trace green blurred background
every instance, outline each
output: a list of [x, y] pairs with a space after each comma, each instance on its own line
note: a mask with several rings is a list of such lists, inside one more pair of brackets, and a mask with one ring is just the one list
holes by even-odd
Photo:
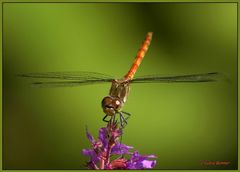
[[[31, 88], [30, 83], [36, 80], [15, 77], [18, 73], [68, 71], [92, 71], [109, 74], [121, 78], [128, 70], [148, 30], [154, 32], [152, 43], [146, 56], [138, 71], [136, 76], [152, 74], [187, 74], [207, 72], [220, 72], [226, 75], [230, 81], [220, 81], [215, 83], [169, 84], [140, 84], [132, 85], [130, 95], [124, 110], [133, 114], [124, 132], [123, 143], [134, 146], [142, 154], [154, 154], [158, 156], [156, 169], [237, 169], [237, 4], [231, 3], [4, 3], [3, 14], [4, 43], [3, 70], [3, 122], [4, 136], [3, 163], [4, 169], [84, 169], [84, 163], [89, 159], [81, 154], [81, 150], [90, 146], [85, 134], [86, 124], [90, 132], [97, 138], [98, 129], [106, 124], [102, 120], [103, 114], [100, 104], [102, 98], [108, 94], [110, 84], [103, 84], [65, 88]], [[231, 161], [228, 166], [205, 166], [201, 164], [205, 161]]]

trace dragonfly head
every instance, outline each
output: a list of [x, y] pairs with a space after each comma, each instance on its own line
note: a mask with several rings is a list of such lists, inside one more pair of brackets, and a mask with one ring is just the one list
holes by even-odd
[[102, 107], [105, 114], [111, 116], [116, 114], [122, 107], [123, 103], [118, 97], [113, 97], [107, 96], [103, 98], [102, 103]]

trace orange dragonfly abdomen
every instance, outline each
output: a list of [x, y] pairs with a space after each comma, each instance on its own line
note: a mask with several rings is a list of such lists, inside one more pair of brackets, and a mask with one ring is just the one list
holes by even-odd
[[137, 55], [130, 69], [126, 75], [123, 77], [127, 80], [131, 80], [134, 76], [134, 75], [136, 72], [139, 66], [147, 51], [149, 46], [152, 39], [153, 32], [152, 34], [152, 32], [148, 32], [145, 39], [142, 44], [142, 45], [138, 51]]

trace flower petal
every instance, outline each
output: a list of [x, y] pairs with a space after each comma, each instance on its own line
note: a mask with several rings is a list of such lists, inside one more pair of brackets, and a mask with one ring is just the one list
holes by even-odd
[[156, 160], [148, 160], [148, 158], [154, 158], [157, 156], [151, 155], [140, 155], [136, 150], [134, 153], [133, 151], [132, 157], [128, 160], [127, 165], [127, 169], [138, 169], [153, 168], [156, 164]]
[[150, 158], [158, 158], [154, 155], [144, 155], [145, 157]]
[[83, 149], [82, 151], [83, 155], [87, 156], [91, 156], [92, 154], [92, 150], [90, 149]]
[[94, 162], [96, 164], [98, 161], [99, 163], [100, 157], [98, 157], [98, 156], [95, 151], [94, 151], [90, 149], [83, 149], [82, 152], [85, 156], [90, 156], [92, 162]]
[[107, 128], [103, 128], [105, 127], [99, 129], [99, 139], [102, 143], [103, 144], [103, 148], [106, 148], [107, 147], [108, 139], [107, 132]]
[[87, 137], [92, 144], [95, 142], [95, 141], [92, 135], [89, 133], [87, 127], [86, 129], [86, 133]]
[[130, 149], [134, 148], [132, 146], [128, 146], [124, 144], [117, 143], [112, 149], [111, 153], [114, 154], [130, 154], [129, 149]]
[[156, 164], [156, 160], [143, 160], [142, 162], [143, 168], [153, 168]]

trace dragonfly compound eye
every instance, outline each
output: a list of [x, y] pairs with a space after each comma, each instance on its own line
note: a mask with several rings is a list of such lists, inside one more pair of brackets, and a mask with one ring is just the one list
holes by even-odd
[[112, 103], [115, 110], [118, 111], [122, 108], [123, 103], [122, 102], [119, 98], [115, 98], [115, 100], [114, 98]]
[[115, 108], [113, 104], [113, 98], [109, 96], [105, 97], [104, 97], [102, 101], [102, 107], [105, 114], [111, 116], [115, 114]]
[[106, 96], [108, 97], [104, 97], [102, 101], [102, 108], [105, 108], [107, 106], [112, 106], [112, 101], [113, 101], [112, 97]]

